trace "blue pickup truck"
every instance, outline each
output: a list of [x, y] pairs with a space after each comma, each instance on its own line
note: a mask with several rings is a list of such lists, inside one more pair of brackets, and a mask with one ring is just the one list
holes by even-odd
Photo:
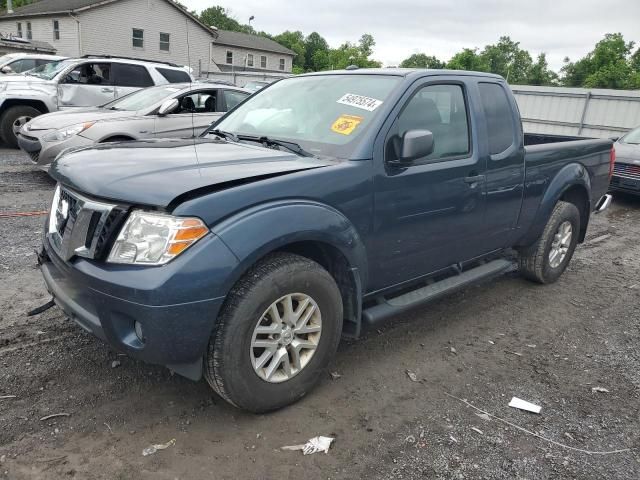
[[591, 212], [605, 210], [612, 198], [606, 194], [613, 165], [611, 140], [581, 140], [523, 134], [517, 106], [504, 78], [490, 74], [440, 70], [365, 69], [307, 74], [272, 83], [228, 113], [195, 140], [156, 140], [101, 145], [64, 154], [53, 163], [50, 173], [58, 182], [44, 236], [41, 269], [48, 289], [58, 306], [82, 327], [136, 359], [165, 366], [195, 381], [203, 377], [222, 398], [240, 408], [259, 413], [280, 408], [302, 397], [314, 386], [336, 351], [341, 336], [357, 337], [362, 329], [472, 283], [518, 268], [525, 277], [540, 283], [552, 283], [563, 273], [578, 243], [584, 240]]

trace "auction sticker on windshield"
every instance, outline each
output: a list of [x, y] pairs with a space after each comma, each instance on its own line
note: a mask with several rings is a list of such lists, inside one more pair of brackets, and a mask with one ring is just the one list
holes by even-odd
[[333, 132], [338, 133], [344, 135], [350, 135], [357, 127], [361, 123], [363, 119], [362, 117], [353, 115], [347, 115], [343, 114], [332, 124], [331, 129]]
[[343, 104], [362, 109], [372, 112], [381, 105], [384, 101], [373, 98], [355, 94], [347, 93], [337, 100], [337, 103]]

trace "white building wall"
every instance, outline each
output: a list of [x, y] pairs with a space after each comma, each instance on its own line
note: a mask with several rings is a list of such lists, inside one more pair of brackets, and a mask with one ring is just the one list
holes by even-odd
[[[103, 54], [136, 57], [151, 60], [167, 61], [181, 65], [190, 65], [196, 77], [200, 71], [216, 71], [209, 58], [212, 34], [187, 17], [164, 0], [122, 0], [109, 4], [80, 12], [82, 47], [82, 54]], [[144, 30], [144, 44], [142, 48], [133, 47], [132, 36], [134, 28]], [[170, 34], [170, 48], [168, 52], [160, 50], [159, 36], [161, 32]], [[189, 48], [187, 48], [187, 37], [189, 41]]]
[[[17, 24], [19, 21], [22, 25], [22, 34], [23, 38], [27, 39], [27, 23], [30, 22], [32, 31], [32, 39], [35, 40], [46, 42], [56, 48], [56, 54], [69, 57], [78, 56], [79, 52], [78, 45], [78, 30], [77, 23], [74, 19], [67, 15], [62, 15], [58, 16], [49, 16], [25, 18], [16, 18], [4, 20], [0, 20], [0, 33], [17, 35]], [[59, 24], [60, 36], [59, 40], [54, 39], [53, 21], [58, 20]]]
[[267, 64], [265, 70], [279, 71], [279, 63], [281, 58], [285, 58], [285, 69], [282, 71], [289, 74], [292, 70], [292, 63], [293, 57], [290, 55], [246, 49], [241, 47], [228, 46], [220, 44], [214, 42], [212, 54], [213, 61], [219, 65], [227, 65], [227, 51], [233, 52], [233, 66], [241, 70], [245, 65], [246, 58], [248, 54], [254, 54], [254, 63], [252, 68], [256, 68], [261, 69], [260, 56], [267, 56]]

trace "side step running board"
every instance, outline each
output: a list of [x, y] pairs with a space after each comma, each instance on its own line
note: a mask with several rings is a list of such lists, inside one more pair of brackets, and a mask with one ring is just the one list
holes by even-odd
[[497, 259], [468, 270], [456, 275], [389, 299], [384, 299], [379, 303], [364, 310], [362, 314], [363, 321], [370, 325], [376, 324], [382, 321], [418, 306], [422, 305], [474, 283], [505, 272], [509, 270], [514, 266], [513, 262], [505, 259]]

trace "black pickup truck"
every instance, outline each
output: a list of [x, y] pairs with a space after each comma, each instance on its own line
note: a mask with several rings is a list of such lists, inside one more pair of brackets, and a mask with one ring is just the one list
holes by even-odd
[[81, 326], [133, 357], [166, 366], [195, 381], [204, 376], [220, 397], [241, 408], [262, 413], [298, 400], [314, 386], [335, 352], [341, 336], [358, 337], [364, 324], [374, 324], [464, 286], [518, 267], [524, 276], [539, 283], [552, 283], [563, 273], [578, 243], [584, 240], [591, 212], [605, 209], [612, 199], [606, 193], [613, 166], [612, 141], [524, 136], [517, 106], [506, 82], [499, 76], [474, 72], [381, 69], [326, 72], [289, 78], [268, 86], [231, 111], [195, 140], [161, 140], [101, 145], [67, 153], [53, 163], [50, 173], [58, 182], [46, 228], [41, 265], [46, 285], [58, 305]]

